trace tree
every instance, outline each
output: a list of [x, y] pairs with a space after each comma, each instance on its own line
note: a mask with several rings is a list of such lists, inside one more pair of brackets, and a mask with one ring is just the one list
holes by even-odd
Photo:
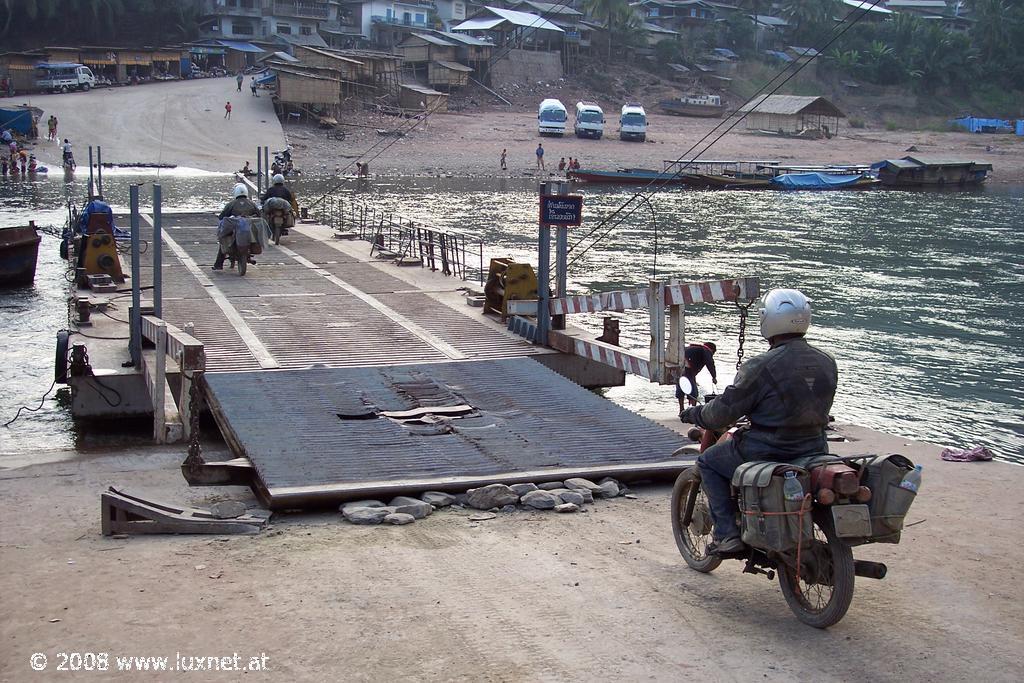
[[841, 15], [840, 8], [838, 0], [785, 0], [781, 7], [781, 15], [790, 25], [789, 34], [794, 42], [801, 45], [813, 46], [814, 42], [823, 40], [830, 32], [834, 26], [836, 17]]
[[634, 13], [632, 8], [628, 5], [627, 0], [584, 0], [584, 7], [589, 15], [604, 25], [607, 36], [607, 61], [611, 61], [613, 41], [613, 36], [617, 28], [625, 18]]

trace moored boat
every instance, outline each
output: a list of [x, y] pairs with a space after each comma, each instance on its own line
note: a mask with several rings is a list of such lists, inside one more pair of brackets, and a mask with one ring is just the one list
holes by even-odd
[[0, 228], [0, 286], [13, 286], [30, 284], [34, 281], [38, 252], [38, 248], [41, 238], [37, 232], [34, 223], [30, 222], [29, 226], [20, 226]]
[[974, 186], [983, 184], [992, 168], [991, 164], [961, 159], [937, 159], [907, 156], [901, 159], [885, 160], [872, 165], [872, 169], [877, 172], [878, 178], [883, 185], [898, 187], [951, 187]]
[[591, 170], [581, 169], [567, 172], [567, 176], [572, 180], [591, 183], [606, 184], [644, 185], [654, 182], [670, 185], [686, 185], [687, 175], [669, 172], [661, 172], [651, 169], [621, 168], [614, 171]]

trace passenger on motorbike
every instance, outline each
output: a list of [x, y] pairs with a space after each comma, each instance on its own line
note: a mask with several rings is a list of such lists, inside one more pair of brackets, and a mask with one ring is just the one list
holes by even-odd
[[[247, 185], [238, 182], [233, 189], [233, 199], [227, 203], [218, 216], [218, 219], [223, 219], [229, 216], [255, 218], [260, 216], [259, 208], [249, 199]], [[218, 245], [218, 253], [212, 270], [222, 270], [225, 258], [231, 256]], [[255, 264], [255, 259], [249, 257], [249, 262]]]
[[770, 344], [769, 351], [746, 362], [737, 374], [734, 384], [726, 388], [722, 395], [702, 406], [691, 407], [680, 412], [680, 421], [713, 430], [725, 430], [743, 416], [749, 417], [750, 426], [741, 428], [732, 437], [707, 449], [697, 460], [714, 524], [714, 542], [708, 552], [735, 553], [744, 549], [736, 522], [736, 506], [731, 497], [730, 482], [734, 471], [743, 462], [761, 460], [786, 462], [802, 456], [828, 452], [825, 432], [837, 385], [838, 372], [836, 362], [831, 355], [808, 344], [804, 338], [811, 319], [811, 303], [799, 290], [774, 288], [765, 295], [760, 313], [760, 333]]

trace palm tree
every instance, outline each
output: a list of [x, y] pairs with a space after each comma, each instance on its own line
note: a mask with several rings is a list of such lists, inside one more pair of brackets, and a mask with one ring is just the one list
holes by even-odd
[[611, 61], [613, 34], [616, 26], [627, 14], [633, 12], [626, 0], [584, 0], [584, 6], [588, 14], [596, 20], [604, 23], [608, 39], [607, 61]]

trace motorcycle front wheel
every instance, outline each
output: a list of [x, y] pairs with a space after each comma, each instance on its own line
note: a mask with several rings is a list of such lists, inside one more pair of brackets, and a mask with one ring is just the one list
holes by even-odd
[[823, 629], [838, 623], [845, 615], [852, 601], [854, 589], [854, 561], [851, 547], [836, 534], [829, 513], [825, 511], [821, 514], [814, 512], [813, 540], [801, 552], [801, 570], [798, 582], [795, 567], [779, 562], [778, 575], [780, 586], [787, 603], [794, 614], [800, 621], [813, 627]]
[[713, 525], [708, 501], [701, 487], [701, 476], [696, 466], [692, 466], [681, 472], [674, 485], [671, 503], [672, 525], [674, 538], [680, 553], [686, 562], [693, 570], [708, 574], [721, 564], [721, 557], [708, 553], [708, 547], [713, 541], [712, 529]]

